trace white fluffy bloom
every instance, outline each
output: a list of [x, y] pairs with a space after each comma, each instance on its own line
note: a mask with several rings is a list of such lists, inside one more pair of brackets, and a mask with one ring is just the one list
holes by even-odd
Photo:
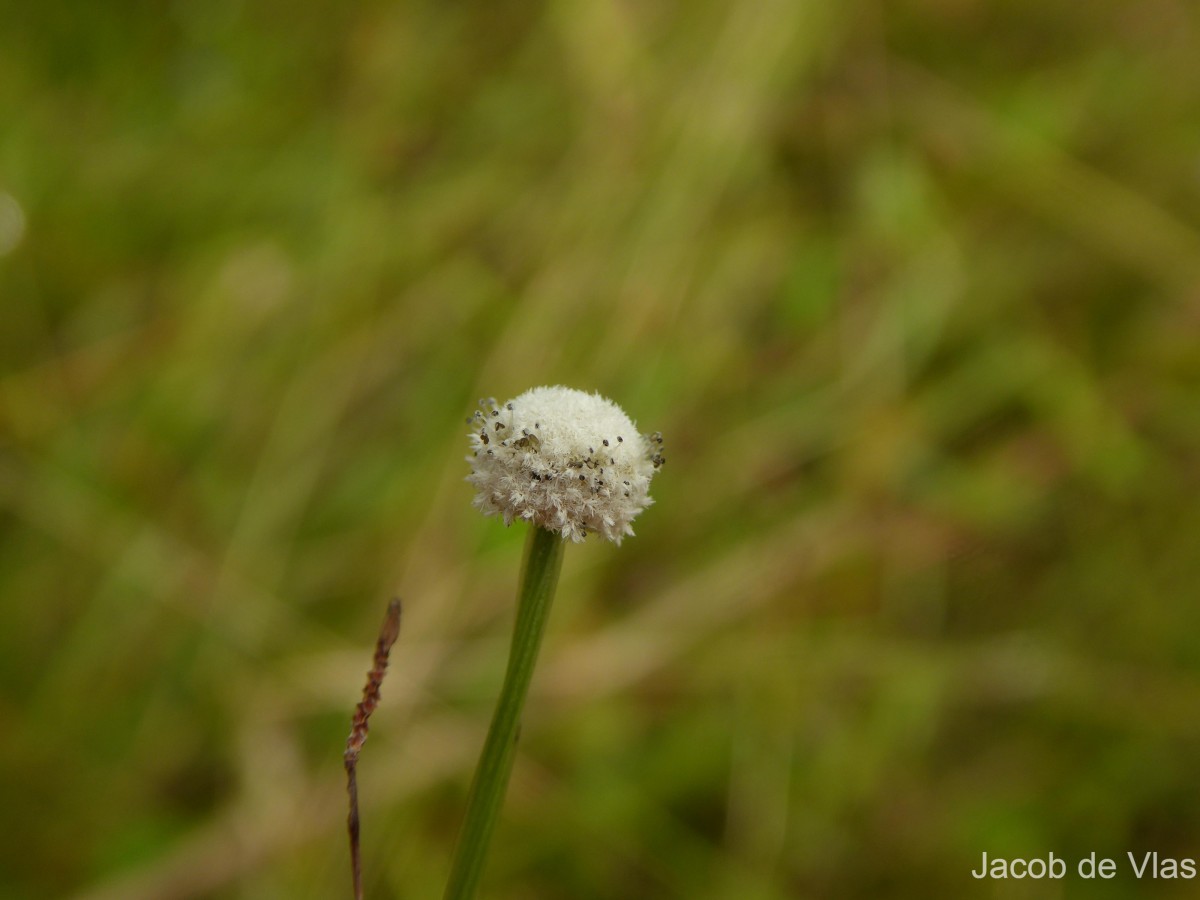
[[493, 400], [480, 400], [480, 409], [468, 422], [475, 428], [470, 434], [472, 474], [466, 479], [478, 490], [473, 504], [486, 515], [501, 514], [507, 526], [520, 518], [579, 542], [593, 531], [618, 544], [625, 535], [633, 535], [631, 521], [654, 501], [648, 496], [649, 481], [663, 462], [661, 434], [643, 436], [629, 417], [615, 403], [601, 396], [563, 387], [537, 387], [500, 406]]

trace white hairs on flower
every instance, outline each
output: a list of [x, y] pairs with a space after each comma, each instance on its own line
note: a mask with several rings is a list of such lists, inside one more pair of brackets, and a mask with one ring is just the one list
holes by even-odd
[[507, 525], [520, 518], [578, 542], [594, 531], [619, 545], [624, 536], [633, 534], [631, 521], [653, 502], [648, 493], [650, 480], [663, 463], [661, 434], [642, 435], [620, 407], [602, 396], [559, 386], [534, 388], [500, 406], [492, 399], [480, 400], [480, 408], [469, 421], [472, 474], [465, 479], [478, 490], [473, 504], [486, 515], [501, 515]]

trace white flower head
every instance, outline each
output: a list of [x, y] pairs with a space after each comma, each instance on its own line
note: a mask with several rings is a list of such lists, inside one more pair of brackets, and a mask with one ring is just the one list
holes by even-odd
[[579, 543], [592, 531], [620, 545], [623, 536], [634, 534], [630, 522], [654, 501], [647, 495], [651, 478], [663, 463], [661, 434], [642, 435], [620, 407], [600, 395], [558, 386], [534, 388], [500, 406], [492, 399], [480, 400], [480, 408], [468, 422], [474, 429], [470, 434], [472, 474], [465, 479], [478, 489], [473, 504], [486, 515], [501, 514], [507, 526], [521, 518]]

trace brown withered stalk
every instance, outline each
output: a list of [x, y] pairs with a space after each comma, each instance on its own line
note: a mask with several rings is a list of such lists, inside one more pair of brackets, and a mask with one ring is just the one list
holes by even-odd
[[379, 703], [381, 685], [387, 669], [390, 649], [398, 637], [401, 617], [401, 604], [398, 598], [390, 602], [376, 645], [372, 664], [363, 693], [363, 699], [356, 707], [352, 720], [352, 728], [348, 738], [344, 755], [344, 763], [348, 779], [349, 809], [348, 824], [355, 900], [363, 900], [363, 891], [360, 852], [360, 824], [357, 791], [356, 770], [359, 755], [368, 735], [368, 719]]

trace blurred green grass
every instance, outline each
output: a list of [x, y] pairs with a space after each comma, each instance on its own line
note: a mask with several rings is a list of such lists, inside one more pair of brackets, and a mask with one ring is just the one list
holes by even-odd
[[1200, 574], [1197, 452], [1200, 428], [1200, 18], [1186, 3], [992, 4], [954, 0], [835, 6], [775, 1], [756, 4], [205, 4], [5, 7], [0, 42], [0, 400], [0, 799], [0, 898], [318, 898], [349, 894], [340, 754], [387, 597], [406, 598], [406, 622], [360, 771], [370, 897], [437, 897], [503, 663], [521, 536], [469, 509], [463, 420], [477, 398], [555, 382], [605, 392], [669, 443], [653, 506], [621, 549], [590, 543], [570, 551], [485, 892], [495, 898], [1186, 897], [1189, 882], [981, 884], [968, 878], [980, 855], [1200, 855]]

